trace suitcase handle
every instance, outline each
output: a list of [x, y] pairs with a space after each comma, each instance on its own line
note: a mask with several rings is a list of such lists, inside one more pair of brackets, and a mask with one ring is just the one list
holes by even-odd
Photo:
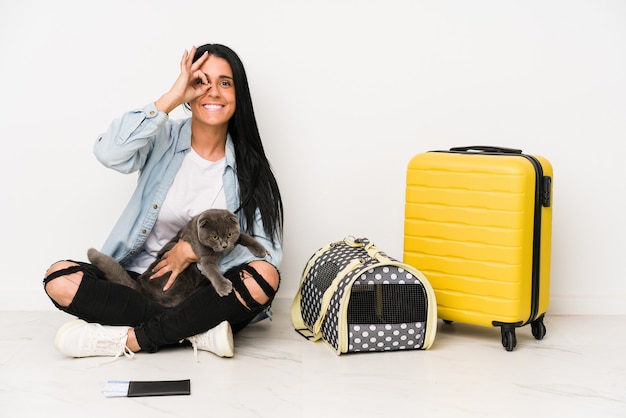
[[464, 152], [475, 151], [495, 153], [516, 154], [522, 154], [522, 150], [518, 149], [508, 148], [504, 147], [486, 146], [464, 146], [462, 147], [456, 147], [450, 148], [450, 151], [457, 152]]

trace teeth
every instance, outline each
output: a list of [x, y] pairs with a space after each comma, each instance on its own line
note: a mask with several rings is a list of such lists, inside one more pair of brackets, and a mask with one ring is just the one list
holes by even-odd
[[217, 105], [211, 104], [209, 105], [204, 105], [205, 108], [209, 110], [217, 110], [222, 108], [224, 106], [220, 105]]

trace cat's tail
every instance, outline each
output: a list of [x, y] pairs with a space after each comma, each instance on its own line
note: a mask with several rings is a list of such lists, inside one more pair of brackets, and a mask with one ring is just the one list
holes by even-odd
[[121, 284], [139, 291], [139, 287], [136, 281], [132, 279], [126, 270], [113, 258], [100, 252], [94, 248], [90, 248], [87, 253], [88, 258], [91, 263], [103, 272], [107, 280], [111, 282]]

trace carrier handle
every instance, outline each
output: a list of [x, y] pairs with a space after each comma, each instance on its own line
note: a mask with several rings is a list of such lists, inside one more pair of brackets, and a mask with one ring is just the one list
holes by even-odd
[[366, 249], [370, 257], [382, 263], [389, 262], [393, 263], [394, 259], [393, 261], [385, 252], [381, 251], [376, 247], [372, 245], [372, 246]]
[[369, 239], [363, 237], [359, 238], [353, 237], [355, 236], [349, 235], [351, 236], [346, 236], [343, 241], [343, 243], [351, 247], [356, 248], [363, 247], [369, 244], [371, 245]]
[[470, 146], [454, 147], [450, 148], [450, 151], [457, 152], [464, 152], [475, 151], [495, 153], [514, 154], [522, 154], [522, 150], [518, 149], [502, 147], [490, 146], [482, 146], [479, 145], [475, 146]]

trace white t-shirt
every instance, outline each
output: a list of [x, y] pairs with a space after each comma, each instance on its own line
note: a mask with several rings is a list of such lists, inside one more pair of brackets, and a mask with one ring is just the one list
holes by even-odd
[[156, 258], [158, 251], [174, 236], [184, 227], [191, 218], [208, 209], [214, 208], [227, 209], [222, 177], [225, 167], [225, 158], [214, 162], [203, 159], [192, 148], [185, 157], [182, 164], [164, 201], [155, 224], [144, 245], [142, 251], [133, 259], [133, 263], [125, 268], [142, 274]]

